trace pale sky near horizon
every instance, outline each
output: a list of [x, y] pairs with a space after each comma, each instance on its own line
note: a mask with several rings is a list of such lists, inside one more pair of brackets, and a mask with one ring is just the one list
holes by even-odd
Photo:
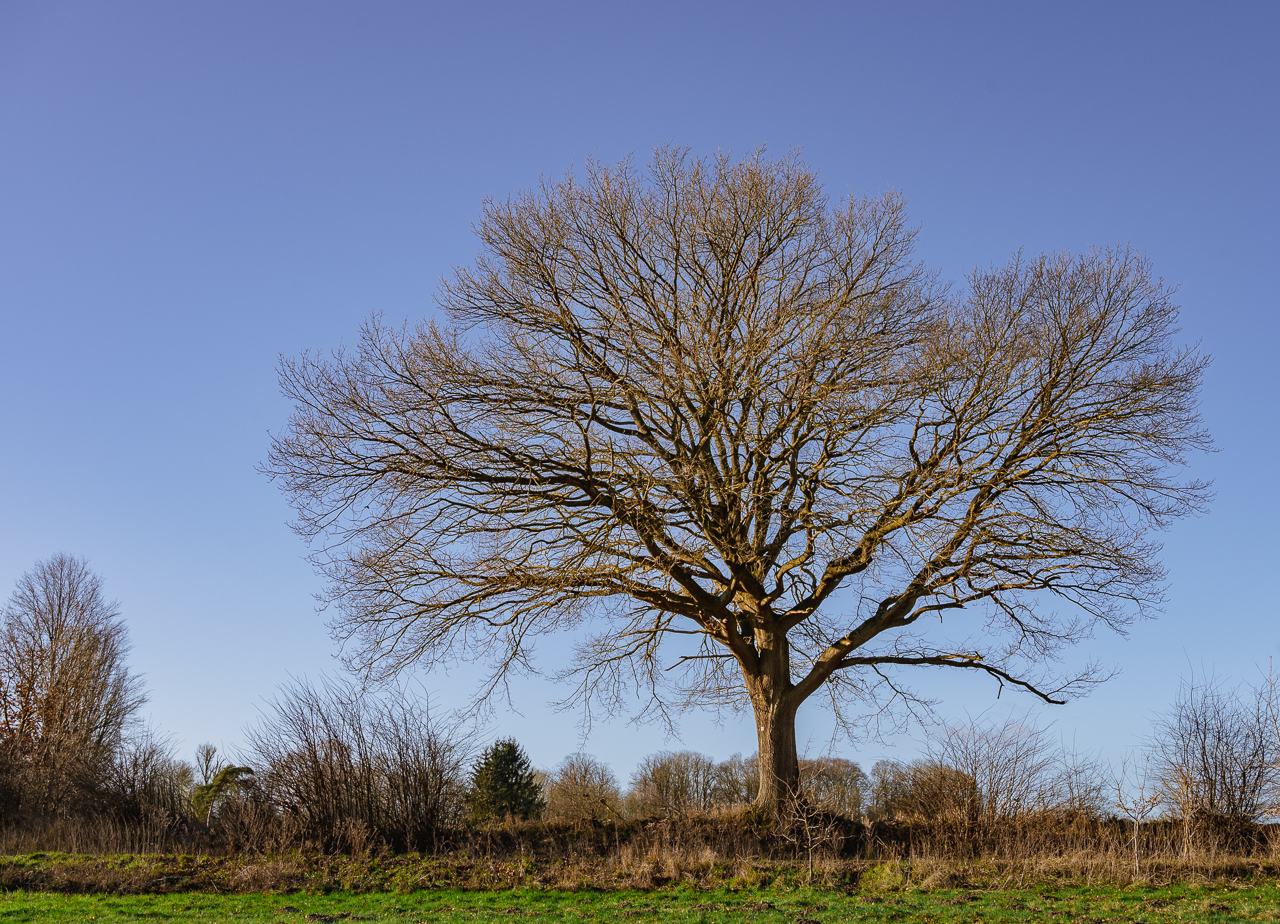
[[[471, 227], [486, 196], [504, 197], [593, 157], [610, 162], [672, 142], [702, 153], [800, 149], [834, 196], [902, 189], [920, 231], [918, 254], [950, 280], [1015, 253], [1132, 242], [1179, 291], [1184, 338], [1213, 355], [1202, 410], [1220, 451], [1195, 461], [1194, 471], [1217, 482], [1210, 514], [1178, 524], [1165, 538], [1171, 590], [1163, 617], [1135, 626], [1129, 640], [1099, 636], [1071, 657], [1101, 656], [1123, 672], [1085, 700], [1050, 710], [981, 681], [932, 676], [922, 682], [949, 717], [1026, 711], [1081, 747], [1116, 756], [1143, 736], [1189, 670], [1245, 681], [1280, 650], [1274, 595], [1280, 414], [1275, 400], [1280, 193], [1280, 7], [1273, 3], [689, 3], [609, 4], [238, 2], [0, 2], [0, 596], [34, 562], [59, 550], [87, 557], [125, 613], [151, 696], [145, 715], [188, 756], [202, 740], [234, 748], [263, 701], [287, 678], [341, 670], [312, 596], [319, 588], [280, 492], [255, 470], [289, 411], [276, 386], [276, 358], [351, 343], [369, 312], [412, 321], [431, 315], [437, 279], [478, 252]], [[581, 743], [574, 715], [551, 710], [552, 684], [531, 680], [517, 689], [522, 715], [501, 708], [485, 735], [514, 734], [544, 768], [582, 745], [626, 777], [642, 756], [665, 747], [692, 747], [718, 758], [755, 749], [751, 721], [690, 717], [678, 742], [654, 726], [603, 722]], [[417, 677], [441, 710], [461, 704], [474, 678], [464, 672]], [[908, 738], [835, 744], [864, 765], [917, 746]], [[801, 739], [812, 752], [826, 749], [830, 730], [815, 702], [801, 717]]]

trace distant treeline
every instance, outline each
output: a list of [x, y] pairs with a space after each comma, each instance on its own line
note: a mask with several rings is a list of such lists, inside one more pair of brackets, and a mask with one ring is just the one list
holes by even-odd
[[802, 761], [801, 784], [790, 818], [767, 817], [751, 808], [759, 786], [756, 758], [737, 756], [719, 762], [693, 751], [665, 751], [646, 757], [623, 786], [607, 764], [588, 754], [572, 754], [547, 773], [534, 770], [517, 741], [506, 740], [481, 749], [460, 724], [443, 721], [405, 692], [369, 691], [347, 682], [296, 682], [281, 691], [249, 734], [246, 749], [230, 762], [203, 744], [193, 764], [179, 759], [166, 742], [138, 726], [142, 687], [125, 666], [128, 642], [123, 623], [83, 561], [58, 555], [26, 574], [3, 612], [0, 658], [0, 849], [7, 853], [54, 849], [88, 852], [224, 851], [345, 853], [471, 849], [609, 854], [659, 843], [722, 852], [888, 856], [928, 850], [964, 856], [1076, 850], [1188, 851], [1203, 848], [1253, 852], [1268, 844], [1266, 823], [1280, 802], [1280, 736], [1274, 682], [1233, 690], [1211, 683], [1188, 683], [1136, 762], [1117, 769], [1059, 746], [1046, 732], [1016, 721], [946, 727], [932, 737], [922, 760], [878, 763], [867, 773], [847, 758], [821, 757]]

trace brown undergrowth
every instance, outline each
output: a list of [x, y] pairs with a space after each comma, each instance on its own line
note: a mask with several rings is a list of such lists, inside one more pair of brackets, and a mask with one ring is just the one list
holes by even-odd
[[81, 893], [409, 891], [438, 888], [484, 889], [539, 888], [580, 890], [653, 889], [671, 887], [750, 889], [811, 885], [830, 889], [869, 891], [1026, 888], [1041, 885], [1109, 885], [1223, 882], [1280, 876], [1280, 843], [1269, 826], [1207, 834], [1180, 824], [1160, 822], [1141, 826], [1135, 846], [1132, 829], [1119, 822], [1052, 815], [1004, 825], [874, 825], [816, 813], [772, 824], [749, 810], [692, 816], [572, 825], [532, 822], [443, 832], [432, 851], [397, 853], [367, 839], [343, 856], [312, 849], [228, 849], [207, 843], [192, 850], [184, 844], [121, 828], [89, 832], [63, 828], [44, 831], [46, 851], [62, 840], [61, 852], [32, 852], [0, 832], [0, 888]]
[[1205, 884], [1273, 879], [1280, 875], [1280, 862], [1244, 857], [1194, 857], [1151, 860], [1137, 875], [1122, 858], [1083, 856], [1015, 862], [994, 860], [959, 861], [941, 856], [878, 862], [824, 857], [810, 874], [804, 864], [761, 858], [724, 859], [707, 850], [697, 853], [671, 849], [609, 858], [575, 857], [556, 861], [506, 858], [391, 856], [378, 857], [284, 856], [199, 857], [166, 855], [138, 856], [84, 856], [48, 854], [0, 858], [0, 886], [6, 890], [47, 891], [78, 894], [249, 893], [410, 892], [425, 889], [499, 890], [529, 888], [579, 891], [650, 890], [678, 886], [700, 889], [785, 889], [806, 886], [865, 893], [967, 889], [995, 890], [1069, 886]]

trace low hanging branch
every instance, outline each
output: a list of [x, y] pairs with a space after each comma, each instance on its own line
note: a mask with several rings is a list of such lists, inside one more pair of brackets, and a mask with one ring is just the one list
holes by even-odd
[[885, 665], [914, 666], [923, 666], [928, 665], [975, 669], [986, 673], [999, 680], [1001, 690], [1005, 682], [1022, 688], [1030, 692], [1047, 703], [1059, 705], [1065, 704], [1066, 700], [1052, 698], [1062, 690], [1045, 691], [1028, 681], [1018, 678], [995, 666], [982, 663], [982, 656], [978, 654], [960, 655], [950, 654], [948, 655], [908, 657], [883, 656], [859, 658], [847, 658], [839, 665], [841, 669], [860, 666]]

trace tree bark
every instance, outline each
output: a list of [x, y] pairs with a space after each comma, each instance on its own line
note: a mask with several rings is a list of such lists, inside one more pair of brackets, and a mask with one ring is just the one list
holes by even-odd
[[795, 731], [795, 722], [799, 701], [790, 677], [789, 648], [785, 635], [781, 633], [763, 638], [757, 633], [757, 669], [753, 671], [744, 667], [744, 676], [753, 706], [758, 740], [759, 790], [754, 806], [777, 818], [800, 793], [799, 765]]

